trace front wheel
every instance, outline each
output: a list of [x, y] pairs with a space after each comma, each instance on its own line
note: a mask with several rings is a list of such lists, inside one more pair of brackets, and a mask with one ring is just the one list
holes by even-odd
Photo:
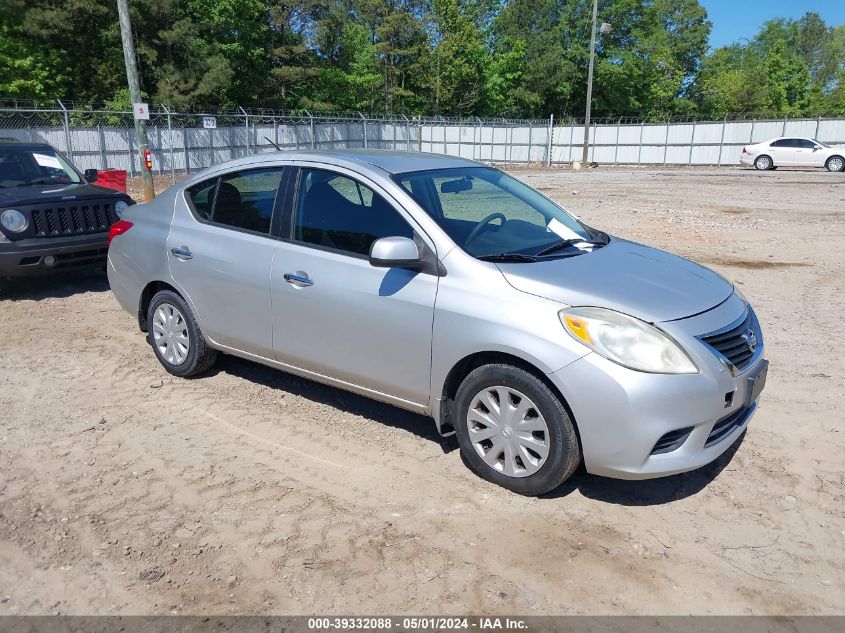
[[762, 155], [755, 160], [754, 165], [757, 170], [768, 170], [773, 168], [773, 163], [772, 159], [768, 156]]
[[217, 352], [208, 346], [188, 305], [181, 296], [170, 290], [162, 290], [153, 297], [149, 305], [147, 320], [149, 331], [148, 338], [156, 356], [167, 371], [176, 376], [187, 377], [199, 374], [208, 370], [216, 359]]
[[482, 477], [517, 493], [534, 496], [549, 492], [570, 477], [580, 464], [581, 453], [574, 425], [561, 401], [544, 382], [525, 370], [509, 365], [497, 364], [479, 367], [466, 376], [458, 390], [455, 405], [455, 428], [461, 451], [472, 470]]
[[832, 156], [827, 160], [825, 165], [828, 171], [833, 172], [838, 172], [845, 171], [845, 158], [838, 156]]

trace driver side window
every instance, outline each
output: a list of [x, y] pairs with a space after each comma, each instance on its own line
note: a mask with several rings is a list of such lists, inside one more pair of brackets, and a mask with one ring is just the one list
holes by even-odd
[[401, 215], [383, 198], [368, 187], [353, 179], [336, 173], [323, 170], [304, 168], [300, 170], [297, 205], [294, 221], [294, 240], [357, 255], [368, 255], [372, 244], [376, 239], [396, 236], [414, 238], [414, 231]]

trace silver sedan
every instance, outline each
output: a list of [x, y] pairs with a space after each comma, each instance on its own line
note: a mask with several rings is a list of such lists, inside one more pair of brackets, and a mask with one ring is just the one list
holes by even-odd
[[724, 277], [690, 261], [604, 233], [581, 222], [536, 191], [503, 172], [469, 160], [420, 152], [349, 151], [268, 153], [218, 165], [168, 189], [152, 203], [130, 207], [111, 231], [107, 273], [116, 299], [137, 321], [162, 365], [171, 374], [188, 377], [208, 370], [222, 351], [431, 416], [442, 435], [455, 434], [468, 465], [482, 477], [522, 494], [539, 495], [560, 485], [583, 463], [589, 473], [636, 480], [687, 471], [712, 462], [741, 436], [755, 411], [767, 370], [760, 327], [751, 306]]

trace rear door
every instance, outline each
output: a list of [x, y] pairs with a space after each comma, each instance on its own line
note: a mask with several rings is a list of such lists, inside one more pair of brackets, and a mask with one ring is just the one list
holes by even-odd
[[785, 139], [787, 138], [774, 141], [770, 144], [768, 152], [771, 156], [775, 166], [794, 166], [795, 162], [795, 157], [796, 139]]
[[272, 329], [270, 305], [270, 278], [275, 241], [271, 236], [272, 221], [282, 197], [279, 193], [283, 181], [284, 167], [277, 166], [229, 172], [199, 183], [185, 190], [185, 196], [177, 196], [175, 213], [167, 244], [171, 274], [178, 287], [187, 295], [205, 335], [218, 344], [266, 357], [272, 357]]

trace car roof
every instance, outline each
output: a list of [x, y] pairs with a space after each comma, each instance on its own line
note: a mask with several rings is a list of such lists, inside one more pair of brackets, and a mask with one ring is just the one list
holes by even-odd
[[0, 138], [0, 146], [4, 149], [18, 149], [23, 151], [40, 150], [48, 149], [53, 150], [54, 148], [50, 145], [46, 143], [18, 142], [14, 139]]
[[460, 167], [476, 166], [480, 164], [468, 159], [440, 154], [417, 151], [409, 151], [366, 149], [347, 149], [343, 150], [313, 151], [309, 152], [281, 152], [287, 156], [292, 156], [298, 160], [306, 160], [310, 158], [317, 158], [323, 160], [337, 159], [374, 166], [392, 174], [414, 171]]
[[438, 154], [415, 151], [402, 151], [367, 149], [345, 149], [343, 150], [286, 150], [260, 153], [236, 159], [212, 166], [197, 173], [188, 182], [193, 183], [201, 180], [210, 172], [219, 172], [221, 168], [226, 169], [251, 167], [259, 164], [278, 160], [312, 162], [355, 169], [371, 170], [375, 168], [389, 174], [461, 167], [476, 167], [484, 165], [468, 159]]
[[793, 139], [814, 140], [813, 137], [808, 136], [796, 135], [789, 136], [780, 136], [772, 138], [766, 141], [762, 141], [759, 143], [768, 143], [773, 142], [779, 140]]

